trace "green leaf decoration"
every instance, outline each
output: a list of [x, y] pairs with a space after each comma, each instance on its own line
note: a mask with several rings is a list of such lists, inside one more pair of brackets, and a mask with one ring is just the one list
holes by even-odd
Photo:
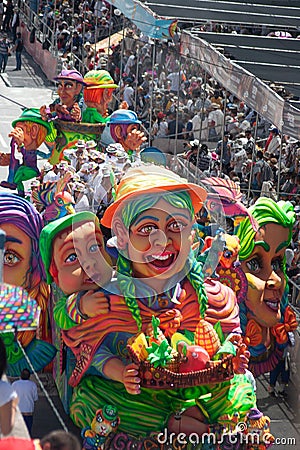
[[[200, 317], [204, 319], [205, 317], [208, 304], [208, 299], [206, 291], [204, 285], [204, 283], [203, 282], [201, 286], [199, 286], [199, 290], [200, 296], [198, 294], [198, 298], [202, 298], [201, 299], [199, 307]], [[204, 278], [202, 274], [202, 278], [204, 282]]]
[[172, 360], [172, 356], [171, 355], [172, 349], [169, 345], [167, 341], [168, 340], [164, 340], [159, 344], [155, 343], [157, 342], [152, 342], [152, 345], [146, 349], [149, 354], [147, 359], [155, 368], [160, 366], [161, 367], [167, 366], [165, 365]]
[[224, 353], [229, 354], [236, 355], [236, 348], [233, 343], [229, 341], [225, 341], [222, 346], [221, 346], [217, 352], [217, 354], [221, 354]]
[[153, 335], [156, 340], [158, 337], [158, 328], [160, 324], [160, 319], [155, 317], [156, 316], [152, 315], [152, 319]]
[[184, 357], [187, 355], [187, 346], [184, 346], [182, 350], [182, 353]]
[[184, 333], [184, 335], [191, 343], [192, 344], [196, 343], [195, 342], [195, 340], [194, 333], [186, 329], [185, 328], [183, 335]]
[[223, 344], [225, 340], [225, 337], [222, 330], [220, 321], [219, 321], [215, 323], [214, 328], [217, 333], [220, 340], [221, 344]]

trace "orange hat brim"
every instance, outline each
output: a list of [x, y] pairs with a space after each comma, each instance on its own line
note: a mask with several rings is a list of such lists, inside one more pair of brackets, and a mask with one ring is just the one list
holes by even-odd
[[[169, 184], [164, 176], [161, 180], [156, 176], [154, 181], [155, 185], [151, 187], [151, 180], [148, 174], [144, 186], [136, 186], [137, 190], [134, 190], [134, 185], [136, 184], [132, 176], [132, 183], [129, 178], [127, 182], [129, 186], [129, 190], [123, 189], [124, 193], [113, 203], [107, 208], [101, 220], [102, 225], [108, 228], [112, 228], [113, 218], [117, 211], [122, 205], [123, 202], [132, 198], [148, 193], [157, 193], [163, 194], [164, 191], [187, 191], [190, 195], [195, 213], [197, 213], [202, 207], [207, 195], [207, 193], [205, 189], [195, 184], [186, 182], [173, 183]], [[147, 182], [149, 186], [146, 186]]]

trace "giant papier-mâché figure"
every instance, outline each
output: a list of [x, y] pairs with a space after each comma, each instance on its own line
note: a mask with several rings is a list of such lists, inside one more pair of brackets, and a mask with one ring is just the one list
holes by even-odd
[[[4, 252], [4, 263], [3, 278], [6, 283], [24, 288], [41, 309], [40, 322], [38, 332], [39, 339], [36, 338], [36, 333], [31, 331], [23, 331], [18, 333], [18, 339], [28, 355], [35, 370], [40, 371], [51, 362], [57, 350], [51, 345], [51, 333], [49, 328], [47, 308], [50, 298], [50, 290], [47, 284], [44, 268], [39, 249], [39, 237], [43, 224], [42, 218], [31, 203], [17, 195], [0, 192], [0, 227], [6, 232], [6, 240]], [[23, 368], [31, 370], [21, 350], [16, 343], [13, 333], [6, 333], [1, 336], [5, 342], [8, 358], [8, 376], [18, 376]]]
[[297, 324], [295, 315], [288, 303], [288, 287], [286, 275], [285, 252], [291, 241], [293, 224], [296, 219], [292, 203], [283, 201], [276, 202], [268, 198], [261, 197], [249, 210], [259, 225], [259, 229], [255, 232], [252, 227], [249, 218], [242, 222], [238, 230], [241, 246], [239, 256], [242, 268], [248, 280], [248, 289], [246, 299], [240, 305], [240, 315], [242, 329], [251, 354], [250, 365], [251, 370], [256, 376], [271, 371], [282, 357], [284, 348], [289, 344], [289, 333], [296, 329]]
[[[85, 305], [88, 301], [87, 293], [72, 296], [56, 305], [55, 320], [61, 329], [65, 344], [73, 350], [77, 361], [70, 382], [74, 389], [70, 409], [73, 420], [81, 427], [88, 427], [97, 409], [108, 402], [118, 409], [120, 417], [120, 430], [139, 437], [163, 430], [166, 426], [171, 431], [178, 432], [177, 412], [181, 411], [180, 420], [181, 430], [190, 433], [196, 429], [200, 434], [208, 430], [208, 423], [217, 422], [220, 415], [231, 414], [238, 410], [242, 419], [255, 403], [255, 393], [245, 374], [232, 374], [229, 380], [214, 384], [195, 385], [177, 389], [164, 385], [158, 390], [143, 386], [146, 381], [141, 379], [138, 365], [130, 361], [127, 349], [128, 338], [136, 339], [138, 332], [155, 335], [154, 330], [171, 338], [187, 330], [192, 333], [203, 334], [202, 324], [221, 322], [225, 334], [239, 332], [238, 309], [233, 291], [210, 278], [204, 284], [201, 263], [196, 261], [191, 250], [191, 233], [195, 212], [199, 211], [206, 196], [205, 189], [190, 183], [164, 168], [149, 165], [129, 170], [117, 189], [115, 202], [106, 210], [102, 221], [104, 226], [111, 228], [116, 235], [119, 254], [117, 266], [117, 282], [110, 285], [108, 299], [109, 310], [107, 314], [89, 315]], [[236, 372], [243, 372], [247, 364], [247, 356], [240, 355], [240, 366], [234, 365]], [[158, 357], [154, 341], [152, 360]], [[202, 355], [207, 359], [210, 343]], [[48, 246], [49, 256], [54, 249]], [[50, 262], [45, 268], [49, 273]], [[238, 336], [233, 340], [238, 343]], [[190, 350], [188, 345], [185, 354]]]
[[[40, 173], [37, 164], [37, 155], [47, 159], [48, 155], [38, 150], [38, 149], [45, 140], [47, 136], [51, 133], [51, 128], [49, 123], [43, 120], [38, 109], [34, 108], [25, 108], [20, 117], [12, 122], [13, 129], [8, 136], [12, 138], [11, 143], [11, 154], [0, 153], [0, 165], [9, 165], [9, 172], [7, 181], [2, 181], [0, 186], [11, 189], [17, 190], [19, 194], [24, 197], [24, 187], [23, 182], [35, 177], [39, 176]], [[22, 163], [17, 157], [17, 151], [22, 155]]]

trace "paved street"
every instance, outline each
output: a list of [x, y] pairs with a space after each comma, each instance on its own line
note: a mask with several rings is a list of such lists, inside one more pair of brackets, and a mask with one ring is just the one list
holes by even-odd
[[[24, 106], [37, 107], [45, 103], [49, 104], [53, 91], [53, 87], [45, 78], [38, 68], [28, 56], [23, 55], [23, 67], [21, 71], [13, 72], [15, 65], [15, 56], [10, 56], [6, 72], [0, 75], [0, 93], [1, 97], [0, 106], [1, 119], [0, 126], [0, 151], [9, 152], [9, 144], [10, 140], [7, 136], [11, 128], [11, 123], [21, 112], [20, 106], [9, 100], [12, 100]], [[276, 450], [291, 449], [300, 449], [300, 422], [299, 403], [300, 374], [298, 373], [292, 380], [288, 389], [288, 398], [279, 397], [275, 398], [269, 396], [267, 389], [268, 382], [266, 377], [260, 377], [257, 382], [258, 407], [272, 419], [272, 431], [276, 438], [284, 439], [295, 438], [295, 443], [284, 441], [280, 444], [275, 446]], [[41, 391], [34, 416], [33, 437], [40, 437], [49, 431], [62, 427], [43, 393]], [[48, 377], [43, 376], [43, 380], [46, 384], [52, 400], [60, 412], [68, 428], [75, 433], [79, 433], [64, 412], [55, 388]], [[5, 179], [8, 169], [0, 167], [0, 179]], [[300, 365], [298, 360], [298, 369], [300, 373]]]

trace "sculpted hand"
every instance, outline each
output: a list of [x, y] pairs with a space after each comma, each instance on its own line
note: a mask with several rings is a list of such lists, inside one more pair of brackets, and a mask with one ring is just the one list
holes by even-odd
[[69, 113], [68, 109], [67, 109], [66, 105], [59, 104], [55, 104], [55, 112], [59, 114], [68, 115]]
[[182, 319], [182, 315], [180, 311], [175, 308], [166, 311], [159, 315], [160, 323], [160, 327], [164, 332], [165, 336], [170, 338], [177, 330], [180, 327]]
[[109, 303], [103, 292], [99, 291], [89, 290], [81, 297], [80, 302], [80, 309], [81, 313], [86, 315], [89, 317], [94, 317], [100, 315], [109, 313]]
[[148, 140], [144, 134], [144, 132], [136, 129], [134, 129], [127, 135], [126, 142], [127, 147], [131, 150], [138, 150], [142, 143]]
[[43, 120], [47, 121], [47, 117], [48, 117], [47, 113], [47, 109], [46, 105], [42, 105], [39, 110], [41, 116]]
[[248, 366], [250, 356], [250, 352], [247, 349], [247, 348], [246, 344], [242, 344], [238, 347], [236, 355], [233, 359], [233, 364], [234, 372], [237, 374], [243, 374], [245, 373]]
[[124, 109], [128, 110], [129, 105], [128, 104], [126, 101], [122, 101], [119, 107], [119, 109]]
[[18, 146], [22, 145], [24, 142], [24, 133], [23, 129], [19, 128], [20, 127], [15, 127], [9, 134], [8, 136], [14, 138], [15, 141]]
[[125, 387], [127, 392], [133, 395], [139, 394], [140, 392], [140, 381], [141, 381], [138, 375], [138, 367], [136, 364], [132, 363], [124, 367], [122, 378], [124, 379], [122, 381]]
[[233, 344], [237, 346], [243, 343], [243, 340], [241, 335], [237, 334], [233, 334], [229, 337], [229, 341], [233, 343]]
[[80, 122], [81, 118], [81, 111], [79, 106], [78, 103], [74, 103], [70, 114], [73, 119], [77, 122]]

